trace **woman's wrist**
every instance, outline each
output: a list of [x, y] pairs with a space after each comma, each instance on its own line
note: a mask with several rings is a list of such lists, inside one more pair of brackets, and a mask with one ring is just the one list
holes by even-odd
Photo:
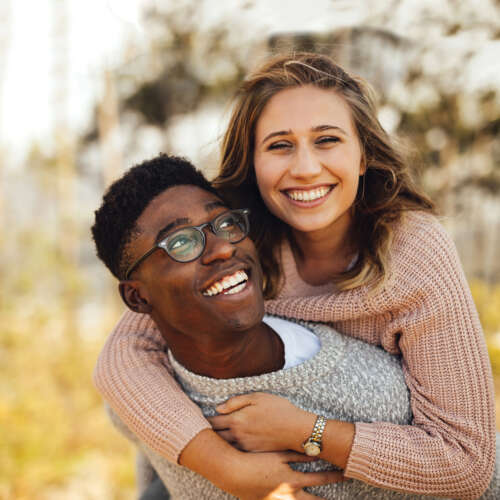
[[[353, 445], [355, 430], [355, 424], [336, 420], [327, 420], [322, 437], [320, 457], [341, 468], [345, 469]], [[293, 446], [292, 450], [304, 453], [303, 443], [310, 438], [318, 415], [305, 411], [297, 416], [297, 419], [293, 426], [292, 436], [288, 439]]]
[[355, 424], [336, 420], [328, 420], [323, 434], [322, 445], [322, 450], [319, 456], [323, 459], [342, 469], [345, 469], [349, 458], [354, 440], [355, 430]]
[[229, 477], [231, 471], [235, 469], [231, 466], [240, 460], [243, 453], [236, 449], [220, 437], [217, 433], [210, 429], [205, 429], [196, 435], [186, 446], [179, 456], [179, 464], [201, 475], [223, 490], [228, 491], [232, 485], [233, 478]]
[[302, 453], [304, 453], [303, 443], [310, 437], [313, 428], [317, 417], [314, 413], [301, 410], [290, 427], [289, 432], [289, 436], [287, 440], [290, 444], [289, 449]]

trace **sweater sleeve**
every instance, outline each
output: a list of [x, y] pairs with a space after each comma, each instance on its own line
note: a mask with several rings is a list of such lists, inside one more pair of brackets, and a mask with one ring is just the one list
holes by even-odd
[[495, 463], [495, 418], [493, 382], [487, 350], [477, 313], [454, 246], [442, 227], [428, 216], [418, 217], [410, 234], [399, 235], [393, 261], [394, 274], [389, 286], [377, 296], [343, 293], [303, 300], [291, 298], [269, 304], [268, 311], [289, 316], [292, 311], [299, 311], [301, 319], [333, 322], [337, 325], [351, 325], [350, 334], [373, 342], [373, 332], [368, 332], [361, 312], [357, 313], [356, 309], [364, 309], [364, 313], [375, 317], [377, 309], [383, 311], [378, 320], [370, 323], [373, 330], [381, 329], [376, 336], [383, 347], [392, 352], [400, 352], [414, 417], [413, 425], [405, 426], [386, 423], [356, 423], [356, 432], [345, 475], [378, 486], [406, 492], [462, 499], [477, 499], [488, 487]]
[[165, 341], [149, 316], [127, 311], [111, 334], [99, 356], [94, 372], [94, 383], [104, 399], [129, 428], [143, 441], [162, 456], [173, 462], [177, 462], [180, 454], [186, 445], [201, 431], [207, 428], [211, 428], [198, 406], [185, 395], [173, 377], [166, 352]]

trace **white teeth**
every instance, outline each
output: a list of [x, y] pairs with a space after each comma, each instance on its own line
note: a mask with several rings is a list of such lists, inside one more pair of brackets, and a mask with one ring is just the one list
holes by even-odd
[[309, 202], [323, 197], [331, 191], [332, 187], [323, 186], [318, 188], [307, 191], [301, 190], [293, 190], [285, 191], [286, 195], [290, 198], [295, 201], [304, 201]]
[[239, 292], [245, 288], [246, 284], [246, 282], [244, 282], [224, 292], [224, 294], [234, 294]]
[[248, 277], [245, 271], [241, 270], [229, 275], [224, 277], [220, 280], [213, 284], [203, 292], [203, 295], [208, 296], [213, 296], [218, 294], [229, 288], [231, 289], [223, 293], [226, 294], [231, 294], [236, 293], [240, 291], [245, 288]]

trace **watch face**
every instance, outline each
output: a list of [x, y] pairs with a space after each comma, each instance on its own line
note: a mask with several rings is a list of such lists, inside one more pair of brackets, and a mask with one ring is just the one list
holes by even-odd
[[307, 441], [303, 446], [304, 448], [305, 454], [309, 456], [316, 456], [320, 454], [321, 450], [320, 446], [316, 443], [311, 441]]

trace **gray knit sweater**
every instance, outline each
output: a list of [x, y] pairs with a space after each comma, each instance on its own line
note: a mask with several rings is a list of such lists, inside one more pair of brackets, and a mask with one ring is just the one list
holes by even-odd
[[[182, 366], [169, 354], [176, 378], [188, 396], [200, 406], [205, 416], [215, 416], [215, 407], [234, 395], [257, 391], [273, 393], [285, 397], [303, 409], [335, 419], [352, 422], [369, 422], [384, 421], [399, 424], [411, 424], [412, 416], [409, 400], [409, 394], [404, 378], [399, 357], [390, 354], [380, 348], [340, 334], [326, 325], [302, 323], [319, 337], [322, 346], [314, 357], [297, 366], [257, 376], [231, 379], [217, 379], [196, 375]], [[235, 498], [216, 487], [206, 479], [180, 465], [170, 462], [139, 441], [111, 411], [111, 416], [116, 426], [144, 452], [170, 492], [172, 500], [228, 499]], [[312, 493], [327, 499], [428, 499], [431, 497], [401, 493], [375, 487], [353, 478], [340, 483], [306, 489]], [[292, 465], [298, 470], [313, 471], [332, 469], [330, 463], [320, 460], [316, 462]], [[488, 499], [500, 498], [498, 471], [496, 471], [489, 489], [481, 498]]]

